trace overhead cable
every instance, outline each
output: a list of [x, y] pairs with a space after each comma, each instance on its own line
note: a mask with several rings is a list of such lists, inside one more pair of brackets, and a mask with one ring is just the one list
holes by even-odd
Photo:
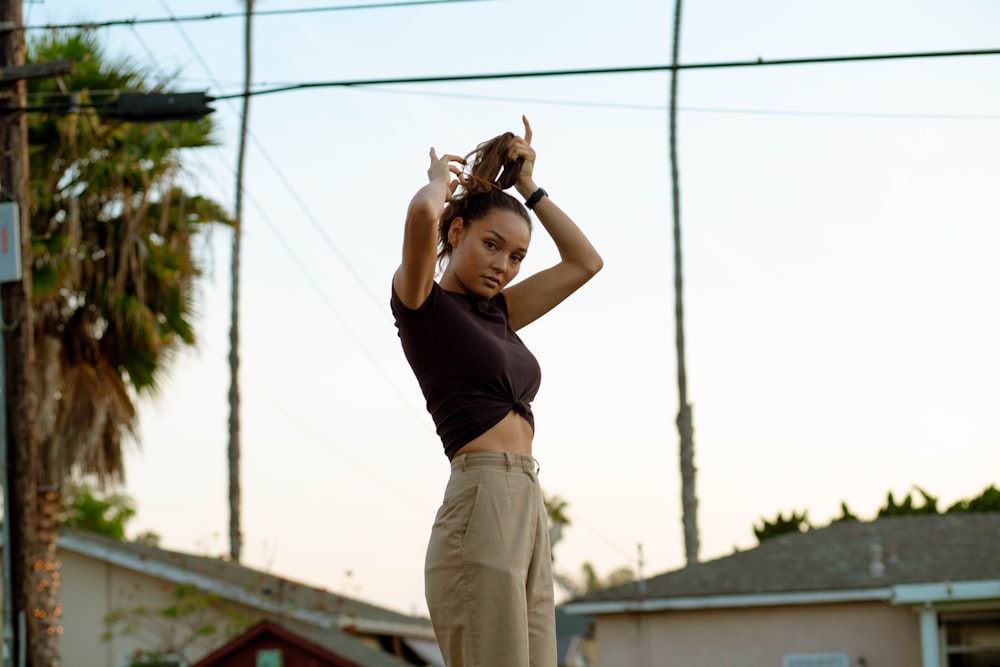
[[[257, 210], [260, 217], [272, 230], [290, 258], [340, 323], [348, 335], [363, 353], [376, 371], [395, 393], [410, 412], [422, 423], [426, 426], [426, 421], [391, 376], [385, 371], [377, 358], [368, 348], [361, 336], [355, 332], [351, 322], [338, 311], [323, 289], [308, 271], [291, 246], [268, 216], [263, 207], [255, 200], [250, 192], [245, 190], [243, 194]], [[311, 212], [278, 165], [263, 148], [252, 131], [248, 134], [300, 205], [311, 223], [319, 229], [325, 241], [358, 283], [375, 303], [380, 311], [384, 312], [384, 302], [378, 300], [353, 266], [321, 227], [316, 217]], [[192, 53], [204, 69], [207, 75], [214, 81], [214, 74], [196, 46], [187, 34], [183, 26], [177, 25], [178, 30]], [[166, 0], [160, 0], [161, 4], [168, 14], [173, 14]], [[235, 174], [234, 167], [226, 162], [227, 168]]]
[[[211, 14], [146, 18], [115, 19], [105, 21], [15, 26], [8, 24], [0, 24], [0, 32], [19, 29], [28, 30], [93, 29], [118, 26], [132, 26], [165, 23], [198, 22], [222, 19], [245, 18], [245, 12], [231, 13], [216, 12]], [[401, 2], [394, 2], [333, 6], [267, 10], [254, 12], [255, 17], [301, 14], [370, 9], [383, 9], [414, 6], [464, 3], [492, 1], [493, 0], [405, 0]]]
[[[837, 117], [848, 118], [940, 120], [1000, 120], [1000, 114], [938, 113], [840, 111], [796, 109], [770, 109], [762, 108], [679, 106], [678, 111], [686, 113], [699, 113], [770, 116]], [[471, 100], [495, 103], [530, 104], [586, 108], [646, 111], [662, 113], [669, 108], [664, 104], [649, 104], [622, 102], [605, 102], [593, 100], [543, 98], [478, 94], [454, 92], [403, 89], [387, 87], [366, 86], [364, 92]], [[34, 92], [32, 96], [40, 99], [51, 98], [66, 98], [67, 94], [60, 91]], [[51, 105], [31, 109], [21, 108], [16, 111], [67, 111], [67, 106]], [[119, 89], [90, 89], [90, 95], [112, 95], [123, 91]], [[178, 81], [195, 81], [190, 79], [178, 79]], [[213, 80], [214, 86], [219, 83]]]
[[[807, 64], [822, 64], [865, 61], [874, 61], [1000, 55], [1000, 49], [884, 54], [767, 60], [739, 61], [668, 65], [630, 66], [621, 67], [498, 73], [431, 76], [310, 82], [253, 91], [249, 94], [255, 96], [315, 88], [451, 82], [572, 76], [660, 72], [678, 70], [731, 68]], [[230, 99], [242, 97], [243, 93], [220, 96], [214, 99]]]
[[[738, 108], [685, 106], [678, 106], [678, 111], [688, 113], [709, 113], [743, 115], [836, 117], [857, 118], [954, 120], [1000, 120], [1000, 114], [942, 114], [920, 113], [840, 111]], [[489, 102], [505, 102], [515, 104], [532, 104], [589, 108], [598, 108], [663, 112], [669, 108], [664, 104], [649, 104], [544, 98], [536, 98], [490, 95], [437, 91], [371, 87], [363, 88], [366, 92], [460, 99]]]

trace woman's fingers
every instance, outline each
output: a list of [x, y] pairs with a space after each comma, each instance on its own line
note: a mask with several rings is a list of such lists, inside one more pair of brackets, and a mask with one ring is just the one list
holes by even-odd
[[[431, 181], [439, 179], [449, 180], [449, 173], [455, 174], [458, 179], [455, 183], [460, 183], [464, 184], [464, 172], [454, 163], [466, 164], [466, 160], [461, 156], [450, 154], [446, 154], [439, 157], [434, 147], [430, 148], [430, 158], [431, 164], [428, 170], [428, 176]], [[454, 187], [452, 187], [452, 192], [454, 191]]]
[[524, 126], [525, 130], [524, 137], [525, 142], [530, 145], [531, 141], [533, 135], [531, 127], [529, 122], [525, 115], [522, 115], [522, 119]]
[[430, 157], [433, 162], [449, 163], [456, 162], [463, 164], [467, 164], [465, 158], [459, 155], [447, 154], [438, 157], [435, 148], [431, 147], [430, 152]]
[[531, 147], [527, 140], [516, 136], [511, 143], [508, 153], [508, 157], [513, 160], [513, 159], [522, 158], [528, 161], [534, 161], [535, 157], [535, 151]]

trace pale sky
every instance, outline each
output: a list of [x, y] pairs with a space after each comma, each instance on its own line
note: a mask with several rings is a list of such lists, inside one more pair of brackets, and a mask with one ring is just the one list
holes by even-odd
[[[448, 475], [448, 463], [400, 347], [388, 308], [390, 277], [399, 261], [403, 215], [411, 194], [425, 182], [428, 149], [461, 154], [528, 117], [535, 131], [536, 179], [587, 233], [606, 261], [604, 271], [550, 315], [520, 332], [543, 366], [534, 440], [544, 490], [566, 499], [572, 524], [556, 549], [555, 570], [575, 576], [587, 560], [603, 575], [624, 564], [636, 568], [639, 543], [647, 576], [684, 565], [677, 446], [668, 122], [669, 73], [653, 73], [311, 90], [254, 97], [251, 107], [241, 306], [244, 564], [407, 612], [425, 613], [422, 570], [426, 539]], [[679, 140], [689, 395], [693, 403], [702, 560], [754, 546], [752, 526], [763, 516], [804, 509], [818, 526], [838, 515], [841, 500], [862, 518], [873, 518], [889, 490], [901, 495], [917, 484], [949, 504], [1000, 482], [1000, 261], [1000, 186], [1000, 55], [962, 58], [683, 71], [680, 80]], [[643, 0], [486, 0], [478, 2], [256, 18], [254, 80], [262, 87], [301, 82], [669, 64], [674, 2]], [[153, 529], [168, 548], [210, 555], [228, 554], [227, 425], [230, 232], [217, 228], [202, 249], [205, 274], [198, 290], [198, 347], [179, 356], [159, 398], [140, 402], [142, 444], [128, 455], [126, 491], [139, 502], [133, 533]], [[994, 0], [691, 1], [682, 18], [681, 63], [691, 63], [999, 48], [1000, 5]], [[242, 79], [242, 20], [102, 28], [100, 34], [112, 53], [129, 55], [156, 73], [179, 72], [176, 90], [239, 93]], [[237, 0], [82, 1], [46, 0], [25, 6], [29, 24], [241, 12]], [[187, 184], [233, 208], [239, 106], [217, 100], [218, 147], [186, 154]], [[538, 225], [522, 276], [555, 262], [554, 247]], [[322, 0], [257, 1], [257, 10], [329, 5]]]

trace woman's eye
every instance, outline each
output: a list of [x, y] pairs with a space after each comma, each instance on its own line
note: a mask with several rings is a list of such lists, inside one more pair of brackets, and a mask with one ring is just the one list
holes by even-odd
[[492, 250], [497, 248], [496, 244], [494, 242], [490, 241], [485, 241], [485, 246], [490, 249]]
[[515, 255], [514, 254], [511, 258], [514, 263], [519, 264], [522, 262], [523, 258], [519, 256]]

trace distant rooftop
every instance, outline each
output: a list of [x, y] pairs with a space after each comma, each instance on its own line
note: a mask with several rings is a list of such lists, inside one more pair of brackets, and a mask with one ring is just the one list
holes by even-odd
[[843, 521], [806, 532], [796, 532], [769, 539], [755, 548], [648, 578], [642, 591], [636, 582], [591, 593], [570, 602], [626, 601], [710, 596], [852, 591], [883, 588], [896, 585], [1000, 580], [1000, 512], [888, 517], [869, 522]]
[[144, 543], [121, 541], [87, 532], [67, 530], [59, 538], [59, 548], [111, 561], [120, 566], [165, 577], [180, 583], [189, 583], [203, 588], [207, 585], [215, 592], [245, 604], [276, 610], [296, 610], [300, 620], [315, 620], [318, 626], [335, 626], [376, 634], [383, 632], [422, 637], [433, 637], [430, 619], [407, 615], [339, 594], [247, 567], [220, 557], [200, 556], [167, 550]]

